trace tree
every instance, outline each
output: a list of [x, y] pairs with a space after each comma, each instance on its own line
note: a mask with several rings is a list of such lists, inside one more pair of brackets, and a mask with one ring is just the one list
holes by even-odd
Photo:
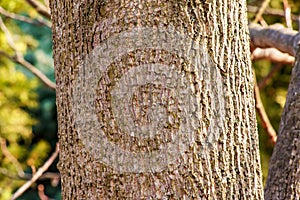
[[[63, 199], [153, 198], [157, 199], [166, 198], [230, 199], [234, 198], [263, 199], [260, 164], [254, 106], [252, 74], [250, 61], [245, 2], [193, 1], [169, 1], [149, 2], [127, 1], [106, 3], [101, 1], [80, 2], [67, 0], [50, 2], [53, 24], [54, 54], [57, 89], [57, 99], [60, 147], [61, 148], [59, 169], [62, 177]], [[158, 126], [163, 134], [152, 135]], [[169, 143], [180, 145], [175, 147], [165, 148]], [[167, 118], [160, 118], [160, 114], [167, 114]], [[183, 133], [189, 133], [187, 139]], [[157, 159], [158, 165], [154, 162], [153, 158]], [[161, 149], [168, 153], [163, 155]], [[186, 88], [182, 87], [181, 82], [185, 84]], [[174, 81], [180, 83], [173, 86]], [[155, 119], [162, 120], [158, 124]], [[111, 156], [105, 158], [105, 153]]]
[[[289, 30], [293, 27], [297, 29], [298, 25], [297, 23], [298, 17], [292, 13], [298, 13], [300, 4], [297, 1], [277, 0], [270, 1], [266, 0], [262, 2], [254, 0], [248, 1], [248, 18], [254, 23], [259, 23], [265, 27], [250, 26], [251, 46], [251, 56], [257, 78], [257, 84], [254, 91], [255, 95], [255, 104], [258, 115], [259, 123], [260, 143], [260, 152], [262, 156], [263, 181], [267, 175], [268, 159], [270, 155], [277, 137], [276, 132], [278, 128], [280, 114], [285, 102], [285, 97], [287, 92], [286, 88], [289, 81], [291, 70], [291, 65], [295, 60], [294, 56], [297, 51], [296, 45], [298, 42], [297, 32]], [[35, 0], [25, 0], [31, 7], [25, 6], [23, 0], [18, 1], [0, 1], [0, 12], [2, 20], [0, 20], [1, 24], [0, 28], [2, 32], [0, 32], [1, 37], [0, 54], [1, 71], [0, 82], [2, 86], [0, 92], [4, 101], [0, 102], [5, 106], [0, 107], [0, 113], [6, 112], [8, 108], [13, 108], [21, 111], [26, 115], [23, 111], [28, 109], [24, 107], [24, 102], [20, 107], [17, 99], [20, 98], [24, 100], [24, 95], [32, 97], [32, 93], [28, 94], [27, 89], [23, 90], [19, 90], [20, 86], [26, 85], [27, 79], [20, 75], [20, 71], [25, 72], [19, 67], [25, 67], [41, 80], [40, 81], [50, 88], [55, 90], [55, 86], [48, 77], [52, 75], [51, 70], [46, 72], [41, 65], [45, 65], [45, 57], [40, 55], [40, 51], [33, 52], [32, 49], [38, 44], [30, 38], [34, 37], [39, 42], [38, 49], [42, 47], [47, 49], [51, 48], [49, 37], [49, 29], [51, 25], [49, 12], [46, 0], [44, 5]], [[190, 104], [178, 104], [180, 108], [176, 110], [176, 105], [171, 102], [179, 103], [184, 100], [189, 103], [193, 98], [189, 99], [183, 98], [179, 95], [185, 93], [179, 91], [185, 91], [186, 96], [193, 96], [193, 88], [187, 87], [189, 90], [181, 87], [174, 91], [174, 85], [179, 79], [178, 75], [171, 70], [174, 81], [163, 82], [164, 78], [171, 68], [167, 68], [162, 64], [155, 60], [155, 64], [151, 63], [152, 71], [156, 72], [155, 81], [159, 81], [165, 84], [152, 84], [153, 76], [143, 76], [145, 69], [149, 68], [149, 64], [139, 65], [141, 62], [135, 64], [135, 69], [139, 69], [139, 71], [130, 71], [117, 77], [110, 88], [113, 89], [106, 92], [112, 96], [111, 108], [115, 117], [115, 121], [130, 124], [137, 123], [146, 133], [155, 132], [155, 127], [160, 125], [160, 130], [167, 130], [162, 125], [173, 128], [174, 137], [179, 144], [186, 144], [176, 138], [176, 125], [183, 125], [186, 123], [179, 117], [185, 117], [181, 115], [176, 116], [176, 113], [186, 114], [181, 110], [182, 106]], [[30, 127], [26, 125], [26, 131], [17, 133], [17, 129], [11, 129], [13, 132], [8, 132], [8, 127], [18, 127], [7, 122], [11, 119], [16, 120], [22, 119], [16, 115], [1, 115], [1, 125], [0, 130], [1, 138], [1, 148], [2, 156], [0, 159], [5, 162], [1, 163], [0, 191], [2, 198], [7, 199], [17, 186], [23, 183], [19, 180], [29, 179], [26, 183], [15, 192], [12, 199], [15, 199], [22, 194], [29, 188], [31, 184], [37, 183], [38, 187], [33, 187], [20, 198], [24, 199], [28, 198], [32, 199], [40, 197], [42, 199], [47, 198], [47, 195], [52, 198], [59, 199], [59, 192], [56, 188], [54, 193], [50, 192], [52, 186], [43, 181], [46, 178], [51, 180], [51, 185], [55, 182], [58, 183], [59, 174], [52, 174], [51, 177], [49, 173], [42, 174], [54, 160], [58, 153], [57, 149], [47, 162], [34, 173], [36, 167], [41, 164], [43, 157], [47, 156], [45, 150], [45, 141], [40, 142], [41, 136], [54, 145], [56, 141], [49, 138], [49, 131], [55, 127], [49, 123], [49, 117], [52, 118], [48, 108], [53, 106], [55, 102], [47, 97], [46, 102], [43, 96], [45, 88], [39, 87], [38, 93], [40, 105], [35, 117], [44, 116], [38, 119], [39, 123], [33, 127], [33, 143], [26, 142], [26, 148], [32, 149], [32, 152], [20, 151], [17, 149], [24, 149], [25, 144], [22, 144], [22, 139], [12, 140], [12, 138], [18, 138], [23, 137], [25, 133], [30, 131]], [[265, 190], [265, 199], [299, 199], [299, 186], [297, 185], [300, 181], [298, 166], [299, 154], [299, 135], [297, 131], [297, 121], [299, 121], [297, 117], [298, 110], [297, 103], [297, 68], [294, 68], [290, 89], [288, 95], [288, 99], [284, 113], [282, 117], [282, 121], [278, 139], [270, 167], [270, 171], [268, 181]], [[114, 53], [123, 48], [122, 55], [126, 55], [131, 53], [129, 47], [133, 47], [127, 42], [136, 43], [135, 50], [141, 44], [143, 44], [142, 49], [146, 47], [154, 49], [167, 49], [164, 47], [168, 46], [167, 50], [183, 59], [190, 62], [192, 66], [199, 61], [190, 59], [192, 54], [185, 54], [184, 48], [179, 48], [185, 46], [190, 46], [191, 40], [195, 45], [193, 47], [197, 47], [198, 42], [184, 33], [178, 33], [178, 29], [174, 30], [174, 26], [168, 26], [166, 30], [160, 26], [157, 29], [161, 31], [156, 36], [161, 36], [152, 43], [153, 36], [153, 28], [146, 29], [138, 29], [134, 28], [111, 36], [104, 40], [108, 45], [107, 52]], [[213, 129], [215, 133], [221, 128], [223, 122], [218, 115], [225, 117], [224, 104], [217, 102], [224, 102], [223, 88], [221, 84], [222, 77], [215, 66], [209, 71], [204, 71], [208, 69], [203, 66], [214, 66], [211, 62], [217, 62], [211, 56], [207, 56], [207, 51], [200, 49], [201, 60], [198, 66], [199, 71], [203, 73], [201, 77], [207, 77], [208, 74], [214, 74], [213, 77], [217, 80], [206, 79], [203, 85], [212, 85], [206, 89], [211, 91], [209, 105], [212, 109], [210, 115], [208, 114], [207, 118], [209, 122], [208, 131], [204, 131], [202, 139], [206, 142], [201, 143], [205, 148], [197, 151], [199, 156], [206, 156], [207, 148], [214, 147], [219, 140], [220, 134], [211, 134]], [[165, 166], [166, 160], [162, 159], [155, 163], [145, 165], [145, 159], [154, 158], [158, 158], [154, 156], [158, 151], [154, 148], [146, 150], [154, 153], [151, 157], [144, 153], [145, 158], [140, 160], [135, 169], [130, 168], [122, 162], [116, 162], [105, 164], [116, 170], [129, 170], [134, 171], [151, 169], [155, 172]], [[81, 84], [82, 83], [80, 75], [88, 71], [83, 71], [79, 64], [77, 75], [79, 74], [76, 79], [75, 84], [79, 84], [74, 90], [75, 97], [73, 99], [73, 103], [81, 99], [75, 96], [81, 96], [91, 94], [96, 96], [96, 93], [88, 93], [88, 91], [95, 91], [92, 86], [95, 85], [95, 82], [86, 86]], [[90, 148], [88, 152], [93, 154], [95, 150], [100, 149], [103, 145], [99, 147], [97, 143], [103, 143], [107, 137], [97, 137], [94, 142], [90, 143], [90, 147], [87, 142], [89, 138], [84, 138], [84, 135], [78, 134], [84, 146]], [[87, 129], [94, 129], [90, 126], [80, 127], [84, 122], [78, 122], [77, 118], [82, 119], [81, 114], [86, 116], [86, 113], [93, 114], [93, 112], [87, 112], [75, 109], [75, 124], [77, 129], [84, 128]], [[96, 59], [94, 58], [105, 54], [100, 47], [104, 47], [102, 41], [88, 54], [99, 62], [105, 61], [102, 59]], [[123, 120], [121, 118], [130, 117], [123, 114], [128, 114], [128, 106], [127, 102], [136, 103], [132, 106], [134, 110], [132, 113], [136, 114], [133, 122], [127, 119]], [[138, 80], [139, 87], [135, 87], [131, 84], [126, 82], [126, 80], [131, 80], [135, 74], [134, 72], [142, 73], [142, 79]], [[174, 158], [177, 158], [176, 153], [183, 153], [182, 149], [179, 151], [165, 151], [170, 153], [171, 157], [160, 157], [163, 158], [168, 158], [169, 168], [173, 164]], [[172, 115], [170, 119], [180, 119], [172, 123], [166, 124], [166, 118], [162, 117], [167, 107]], [[147, 134], [135, 136], [141, 142], [146, 140], [150, 142], [157, 141], [157, 135], [154, 137], [147, 138]], [[185, 152], [187, 144], [192, 146], [196, 136], [190, 133], [194, 132], [186, 132], [190, 134], [184, 134], [182, 136], [190, 135], [190, 143], [188, 140], [186, 145], [183, 145]], [[272, 24], [275, 22], [280, 22], [285, 25], [288, 29], [281, 27], [267, 27], [266, 24]], [[135, 89], [129, 90], [132, 98], [128, 98], [128, 96], [121, 92], [115, 93], [121, 89], [128, 92], [128, 85]], [[118, 140], [110, 135], [115, 144], [122, 145], [125, 139], [124, 136]], [[15, 83], [15, 74], [24, 81], [20, 84], [10, 84], [8, 88], [6, 83]], [[102, 152], [98, 151], [99, 155], [93, 155], [96, 160], [104, 162]], [[191, 75], [188, 67], [180, 71], [184, 77]], [[88, 62], [86, 66], [93, 72], [97, 72], [91, 64], [96, 62]], [[107, 93], [101, 92], [97, 101], [108, 100], [101, 97]], [[151, 102], [145, 105], [138, 104], [145, 101], [145, 99], [149, 99]], [[133, 127], [127, 126], [123, 127], [125, 133]], [[96, 73], [96, 76], [92, 74], [95, 80], [98, 80], [101, 74]], [[29, 155], [30, 163], [24, 159], [24, 154]], [[106, 154], [109, 155], [119, 149], [109, 150]], [[13, 70], [12, 62], [17, 63], [16, 70]], [[28, 173], [29, 164], [32, 170], [32, 175]], [[160, 58], [159, 56], [156, 58], [162, 62], [167, 58]], [[38, 70], [40, 70], [47, 73], [47, 78]], [[164, 138], [169, 142], [173, 139], [171, 134], [171, 138]], [[27, 77], [32, 78], [32, 76], [25, 71]], [[157, 94], [164, 98], [160, 99], [156, 98]], [[134, 146], [134, 141], [127, 146]], [[47, 28], [40, 29], [41, 24]], [[139, 148], [143, 150], [145, 143], [140, 143], [144, 146]], [[185, 82], [186, 87], [191, 85], [187, 82]], [[88, 101], [82, 101], [83, 103], [92, 103]], [[207, 3], [215, 4], [211, 0]], [[175, 44], [169, 48], [168, 44]], [[52, 51], [46, 50], [48, 55]], [[191, 116], [191, 119], [195, 120], [194, 115]], [[92, 61], [84, 58], [83, 61]], [[91, 117], [87, 116], [85, 122]], [[46, 18], [41, 18], [38, 13]], [[123, 39], [127, 44], [122, 44]], [[167, 40], [173, 37], [173, 41]], [[158, 55], [164, 55], [161, 51]], [[191, 66], [188, 64], [182, 64], [185, 66]], [[128, 79], [123, 77], [130, 75]], [[105, 85], [108, 82], [100, 82]], [[188, 108], [188, 111], [192, 111], [192, 108]], [[97, 111], [101, 114], [101, 108]], [[217, 126], [215, 125], [221, 122], [221, 125]], [[141, 61], [134, 56], [135, 60]], [[269, 137], [269, 141], [267, 141], [267, 134]], [[137, 55], [136, 50], [133, 55]], [[225, 71], [221, 67], [223, 74]], [[15, 179], [12, 183], [11, 178]], [[181, 38], [187, 38], [185, 41]], [[187, 81], [184, 78], [180, 80]], [[120, 123], [116, 125], [123, 126]], [[157, 41], [161, 41], [158, 45]], [[113, 55], [104, 57], [112, 57]], [[182, 65], [181, 61], [178, 65]], [[146, 82], [148, 84], [140, 84]], [[141, 109], [137, 109], [140, 105]], [[196, 121], [188, 121], [188, 123]], [[147, 132], [147, 128], [151, 128]], [[130, 138], [134, 138], [131, 134]], [[92, 145], [96, 145], [94, 149]], [[260, 4], [260, 7], [255, 7]], [[195, 53], [195, 50], [190, 51]], [[130, 67], [133, 64], [129, 63]], [[88, 105], [88, 108], [93, 106]], [[98, 127], [99, 130], [103, 127]], [[27, 35], [23, 36], [25, 32]], [[156, 71], [159, 69], [163, 71]], [[161, 145], [155, 143], [154, 145]], [[83, 129], [79, 132], [82, 133]], [[8, 181], [11, 185], [7, 184]], [[31, 136], [29, 133], [27, 136]], [[163, 151], [162, 155], [165, 155]], [[127, 158], [123, 160], [129, 160]], [[264, 110], [265, 105], [266, 111]], [[268, 59], [262, 60], [259, 59]], [[105, 112], [104, 117], [105, 120]]]
[[266, 199], [300, 199], [300, 145], [299, 114], [300, 105], [299, 101], [300, 71], [299, 57], [300, 59], [299, 46], [298, 42], [296, 53], [296, 60], [293, 71], [284, 112], [282, 116], [277, 144], [276, 145], [271, 159], [266, 189], [266, 196], [265, 194]]
[[[299, 88], [300, 82], [299, 75], [300, 67], [299, 63], [300, 49], [300, 34], [295, 31], [290, 30], [278, 25], [269, 27], [270, 28], [264, 29], [256, 25], [252, 25], [251, 34], [253, 45], [259, 47], [275, 47], [284, 53], [287, 53], [295, 57], [295, 64], [293, 69], [284, 111], [281, 120], [278, 138], [270, 163], [269, 173], [265, 190], [265, 199], [299, 199], [300, 195], [300, 168], [299, 164], [300, 159], [299, 120]], [[282, 43], [275, 43], [280, 39]]]

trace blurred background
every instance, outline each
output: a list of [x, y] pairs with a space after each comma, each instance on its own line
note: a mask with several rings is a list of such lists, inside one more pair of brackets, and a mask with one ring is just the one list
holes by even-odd
[[[49, 158], [55, 150], [57, 139], [57, 128], [55, 98], [55, 90], [49, 86], [45, 86], [35, 74], [44, 74], [47, 80], [55, 83], [52, 53], [51, 21], [49, 18], [47, 0], [0, 0], [0, 146], [0, 200], [9, 199], [26, 181], [30, 180], [32, 176]], [[253, 61], [253, 62], [262, 101], [271, 123], [277, 133], [286, 96], [292, 68], [292, 64], [276, 63], [263, 59]], [[291, 27], [297, 31], [299, 27], [300, 1], [296, 0], [278, 0], [262, 1], [248, 0], [248, 14], [249, 22], [255, 20], [258, 11], [264, 2], [268, 5], [258, 23], [265, 25], [280, 23], [287, 27]], [[46, 171], [30, 188], [23, 192], [19, 199], [33, 200], [38, 199], [61, 199], [60, 175], [56, 167], [58, 159], [57, 156]], [[257, 117], [260, 142], [261, 158], [264, 183], [267, 175], [269, 159], [273, 149], [273, 145], [261, 123], [261, 118]], [[286, 17], [288, 7], [291, 12], [291, 25], [287, 22]], [[39, 70], [35, 72], [32, 67]], [[36, 8], [41, 8], [38, 12]]]

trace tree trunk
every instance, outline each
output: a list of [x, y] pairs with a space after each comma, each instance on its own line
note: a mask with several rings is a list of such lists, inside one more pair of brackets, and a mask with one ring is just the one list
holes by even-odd
[[293, 200], [300, 199], [300, 113], [299, 115], [300, 107], [300, 47], [298, 42], [298, 46], [295, 52], [296, 61], [292, 73], [285, 106], [281, 119], [277, 142], [272, 155], [269, 166], [269, 170], [265, 192], [265, 200]]
[[270, 161], [267, 181], [265, 191], [265, 200], [299, 199], [300, 197], [300, 130], [299, 132], [300, 117], [299, 113], [300, 109], [300, 100], [299, 96], [300, 92], [300, 48], [299, 44], [300, 38], [300, 33], [277, 24], [264, 28], [258, 25], [252, 24], [250, 27], [251, 42], [253, 47], [259, 47], [261, 48], [272, 47], [276, 48], [282, 52], [290, 54], [291, 56], [295, 56], [295, 62], [291, 77], [284, 111], [282, 114], [280, 126], [277, 141]]
[[253, 93], [253, 79], [250, 61], [245, 1], [217, 1], [213, 0], [199, 1], [180, 1], [176, 0], [146, 1], [129, 0], [121, 1], [85, 1], [62, 0], [50, 2], [53, 25], [54, 56], [57, 87], [57, 101], [60, 149], [59, 169], [62, 176], [63, 199], [259, 199], [263, 198]]

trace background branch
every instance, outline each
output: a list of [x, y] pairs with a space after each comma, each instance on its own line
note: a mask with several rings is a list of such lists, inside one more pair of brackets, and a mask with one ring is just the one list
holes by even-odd
[[264, 12], [268, 5], [271, 0], [264, 0], [264, 1], [258, 11], [256, 15], [254, 21], [253, 19], [253, 23], [256, 23], [260, 21]]
[[59, 152], [59, 147], [58, 143], [57, 143], [55, 151], [51, 156], [44, 164], [43, 166], [39, 168], [37, 172], [33, 175], [32, 179], [31, 179], [28, 181], [17, 190], [13, 195], [11, 199], [11, 200], [15, 200], [16, 199], [20, 196], [35, 182], [40, 178], [45, 171], [49, 168], [56, 158], [58, 156]]
[[278, 50], [274, 48], [265, 48], [267, 49], [256, 48], [252, 53], [252, 60], [256, 60], [265, 59], [269, 60], [272, 62], [286, 64], [293, 64], [295, 60], [295, 58], [286, 53], [283, 53]]
[[280, 70], [283, 66], [283, 64], [279, 63], [274, 66], [276, 67], [273, 67], [271, 71], [261, 80], [259, 81], [258, 86], [258, 87], [260, 90], [264, 88], [270, 81], [274, 74]]
[[26, 2], [30, 5], [40, 14], [50, 20], [51, 18], [50, 12], [48, 8], [39, 2], [35, 0], [26, 0]]
[[30, 63], [24, 59], [24, 58], [21, 52], [17, 49], [12, 36], [7, 28], [4, 23], [2, 19], [2, 17], [0, 17], [0, 27], [4, 33], [6, 37], [8, 44], [13, 50], [15, 54], [14, 56], [11, 56], [5, 52], [4, 51], [0, 51], [0, 55], [6, 56], [6, 57], [19, 64], [27, 69], [31, 72], [38, 78], [48, 87], [51, 89], [55, 90], [56, 86], [50, 79], [39, 70]]
[[21, 165], [15, 157], [11, 154], [7, 148], [6, 141], [4, 138], [0, 138], [1, 152], [2, 150], [3, 155], [7, 158], [13, 163], [17, 170], [18, 175], [20, 176], [24, 176], [24, 172]]
[[289, 5], [288, 0], [283, 0], [284, 8], [284, 12], [285, 16], [286, 26], [291, 29], [292, 29], [292, 25], [291, 14], [291, 7]]
[[269, 120], [268, 116], [265, 110], [261, 100], [260, 93], [259, 89], [257, 85], [256, 80], [255, 81], [255, 86], [254, 90], [255, 104], [256, 109], [259, 116], [260, 117], [262, 126], [266, 132], [270, 140], [273, 145], [276, 143], [277, 137], [276, 131], [274, 129], [272, 125]]
[[40, 200], [49, 200], [50, 198], [46, 195], [44, 189], [45, 191], [45, 189], [44, 185], [40, 184], [38, 186], [38, 193]]
[[28, 70], [44, 83], [47, 87], [53, 90], [55, 90], [56, 86], [56, 84], [52, 82], [49, 78], [34, 66], [23, 58], [24, 57], [18, 56], [11, 56], [5, 52], [1, 51], [0, 50], [0, 55], [2, 55], [19, 64]]
[[[263, 15], [270, 15], [274, 16], [285, 17], [285, 12], [283, 10], [271, 8], [267, 7], [264, 11]], [[248, 12], [255, 13], [259, 10], [259, 8], [255, 6], [248, 5], [247, 8]], [[298, 21], [298, 16], [296, 15], [291, 14], [291, 19], [296, 22]]]
[[48, 27], [51, 28], [51, 22], [50, 22], [46, 20], [37, 18], [38, 19], [34, 19], [21, 15], [17, 15], [19, 14], [12, 13], [6, 10], [2, 7], [0, 5], [0, 14], [2, 14], [2, 15], [12, 19], [24, 22], [35, 25], [43, 25]]
[[257, 24], [252, 24], [249, 26], [250, 32], [251, 44], [252, 48], [254, 47], [266, 48], [273, 47], [284, 53], [288, 53], [289, 55], [294, 56], [295, 54], [294, 49], [296, 49], [297, 45], [300, 40], [300, 34], [296, 31], [286, 28], [283, 26], [278, 24], [274, 25], [264, 28]]
[[[1, 174], [10, 178], [10, 179], [21, 180], [28, 180], [32, 179], [33, 175], [33, 174], [24, 173], [24, 175], [17, 175], [13, 173], [11, 173], [8, 169], [0, 167], [0, 174]], [[51, 180], [51, 182], [59, 182], [60, 178], [60, 174], [58, 173], [51, 172], [47, 172], [42, 175], [42, 176], [37, 179], [40, 180]], [[58, 184], [52, 184], [55, 186]]]

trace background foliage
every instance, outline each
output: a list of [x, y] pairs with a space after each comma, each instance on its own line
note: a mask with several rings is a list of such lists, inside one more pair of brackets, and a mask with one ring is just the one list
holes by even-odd
[[[39, 82], [36, 77], [22, 67], [11, 60], [0, 54], [0, 140], [1, 144], [0, 159], [0, 199], [8, 199], [26, 180], [26, 174], [31, 174], [33, 171], [41, 166], [54, 150], [57, 139], [57, 129], [55, 99], [55, 93]], [[39, 69], [52, 80], [54, 80], [51, 39], [51, 30], [48, 26], [35, 25], [11, 19], [0, 14], [5, 24], [12, 34], [18, 50], [23, 53], [25, 59]], [[261, 91], [262, 100], [271, 122], [275, 129], [278, 130], [280, 120], [280, 116], [284, 105], [292, 66], [286, 65], [282, 65], [279, 71], [268, 81], [266, 86]], [[50, 179], [38, 180], [20, 199], [39, 199], [38, 194], [37, 185], [41, 184], [45, 186], [45, 194], [53, 199], [60, 199], [60, 185], [56, 182]], [[8, 11], [33, 18], [41, 17], [36, 11], [26, 3], [26, 0], [0, 0], [0, 6]], [[260, 141], [261, 157], [264, 176], [264, 181], [267, 174], [268, 164], [273, 147], [260, 123], [258, 126]], [[253, 63], [258, 82], [264, 79], [272, 69], [278, 65], [267, 60], [260, 60]], [[3, 31], [0, 31], [0, 50], [12, 55], [14, 52], [7, 43], [7, 39]], [[271, 24], [278, 23], [285, 24], [284, 17], [269, 15], [262, 15], [267, 24]], [[299, 15], [300, 11], [300, 1], [297, 0], [289, 1], [293, 14]], [[282, 0], [270, 0], [269, 7], [283, 11], [283, 5]], [[248, 5], [259, 7], [263, 1], [255, 0], [247, 0]], [[58, 173], [55, 162], [48, 171]], [[249, 22], [255, 17], [255, 13], [249, 12]], [[294, 29], [298, 29], [299, 25], [295, 22], [293, 22]]]
[[[21, 66], [3, 56], [0, 55], [0, 138], [2, 143], [6, 142], [7, 149], [19, 163], [23, 170], [24, 174], [18, 169], [18, 165], [6, 156], [1, 148], [0, 155], [0, 199], [9, 199], [12, 193], [23, 184], [27, 179], [25, 175], [30, 174], [41, 166], [54, 150], [57, 139], [57, 130], [55, 100], [55, 92], [47, 88], [37, 80], [37, 78]], [[5, 24], [10, 31], [16, 44], [16, 48], [23, 53], [25, 59], [39, 69], [51, 79], [54, 80], [54, 75], [52, 55], [52, 41], [51, 29], [45, 26], [29, 24], [1, 16]], [[45, 193], [50, 197], [56, 199], [60, 199], [60, 186], [49, 179], [39, 181], [19, 199], [39, 199], [37, 192], [37, 185], [42, 183], [45, 187]], [[8, 1], [0, 0], [0, 6], [8, 11], [33, 18], [39, 17], [39, 14], [24, 1], [18, 0]], [[7, 39], [3, 31], [0, 31], [0, 50], [13, 55], [13, 51], [7, 42]], [[48, 171], [57, 172], [55, 162]]]

